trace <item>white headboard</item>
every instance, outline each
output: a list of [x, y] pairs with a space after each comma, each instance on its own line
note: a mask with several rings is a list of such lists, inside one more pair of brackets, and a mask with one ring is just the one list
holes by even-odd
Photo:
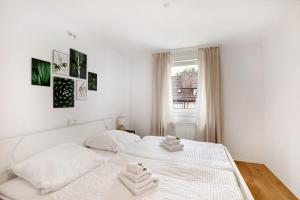
[[25, 159], [41, 151], [60, 144], [70, 142], [74, 142], [81, 145], [87, 137], [108, 129], [115, 129], [115, 123], [113, 118], [106, 118], [104, 119], [94, 120], [92, 121], [79, 123], [75, 125], [61, 128], [34, 133], [0, 140], [0, 183], [2, 183], [13, 177], [13, 176], [8, 169], [13, 162], [17, 162]]

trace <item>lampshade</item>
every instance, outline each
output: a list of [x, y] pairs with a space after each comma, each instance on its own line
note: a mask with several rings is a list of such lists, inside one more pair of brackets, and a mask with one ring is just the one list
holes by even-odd
[[126, 129], [127, 126], [128, 128], [128, 121], [127, 117], [121, 116], [117, 118], [117, 124], [120, 130], [121, 129]]

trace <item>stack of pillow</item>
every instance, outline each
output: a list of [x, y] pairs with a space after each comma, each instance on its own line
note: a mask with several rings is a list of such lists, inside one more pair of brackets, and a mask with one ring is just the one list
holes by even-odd
[[184, 149], [184, 145], [182, 144], [181, 143], [181, 139], [177, 137], [173, 136], [169, 136], [169, 135], [164, 138], [164, 140], [159, 144], [163, 147], [169, 151], [173, 152], [178, 151], [182, 151]]
[[144, 167], [141, 163], [131, 162], [133, 163], [128, 163], [126, 167], [126, 170], [121, 172], [119, 176], [119, 178], [121, 181], [133, 195], [139, 195], [150, 190], [158, 185], [158, 179], [152, 176], [152, 172], [148, 169]]

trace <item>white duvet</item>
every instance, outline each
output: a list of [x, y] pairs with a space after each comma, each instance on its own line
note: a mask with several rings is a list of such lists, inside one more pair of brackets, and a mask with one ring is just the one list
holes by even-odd
[[182, 144], [184, 144], [184, 151], [170, 152], [159, 145], [163, 138], [164, 137], [151, 136], [147, 136], [137, 143], [129, 146], [122, 152], [129, 155], [158, 160], [174, 162], [181, 163], [191, 166], [195, 165], [198, 166], [203, 166], [218, 169], [233, 171], [233, 169], [228, 158], [224, 147], [222, 144], [218, 144], [202, 142], [187, 140], [182, 139]]
[[[76, 180], [72, 183], [44, 198], [44, 200], [136, 200], [220, 200], [239, 200], [243, 199], [242, 195], [235, 178], [234, 174], [230, 171], [218, 170], [205, 167], [195, 167], [191, 168], [187, 167], [183, 164], [149, 160], [123, 155], [118, 155], [95, 169]], [[159, 178], [160, 182], [158, 187], [139, 196], [133, 196], [117, 178], [118, 174], [124, 169], [127, 162], [132, 161], [142, 162], [147, 167], [151, 169], [154, 175]]]

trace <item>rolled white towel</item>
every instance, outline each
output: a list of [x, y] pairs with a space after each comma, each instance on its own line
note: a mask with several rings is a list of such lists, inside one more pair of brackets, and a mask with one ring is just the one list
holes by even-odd
[[127, 171], [135, 174], [139, 174], [146, 170], [146, 168], [141, 164], [143, 163], [132, 162], [130, 163], [128, 163], [126, 167], [126, 169]]
[[184, 145], [183, 144], [173, 145], [172, 146], [167, 144], [163, 142], [161, 142], [160, 145], [169, 151], [173, 152], [178, 151], [180, 151], [184, 149]]
[[163, 142], [169, 145], [177, 145], [181, 143], [181, 140], [180, 139], [172, 140], [165, 140], [167, 139], [163, 140]]
[[150, 177], [152, 173], [151, 170], [148, 169], [139, 174], [135, 174], [127, 171], [123, 171], [121, 174], [129, 179], [134, 182], [137, 183], [141, 182], [145, 180]]
[[157, 178], [153, 177], [149, 178], [146, 180], [142, 181], [142, 183], [137, 184], [133, 182], [121, 174], [119, 177], [119, 178], [124, 185], [126, 186], [133, 195], [139, 195], [150, 190], [155, 187], [158, 186], [159, 180]]
[[167, 135], [165, 138], [165, 140], [176, 140], [176, 137], [174, 136]]

